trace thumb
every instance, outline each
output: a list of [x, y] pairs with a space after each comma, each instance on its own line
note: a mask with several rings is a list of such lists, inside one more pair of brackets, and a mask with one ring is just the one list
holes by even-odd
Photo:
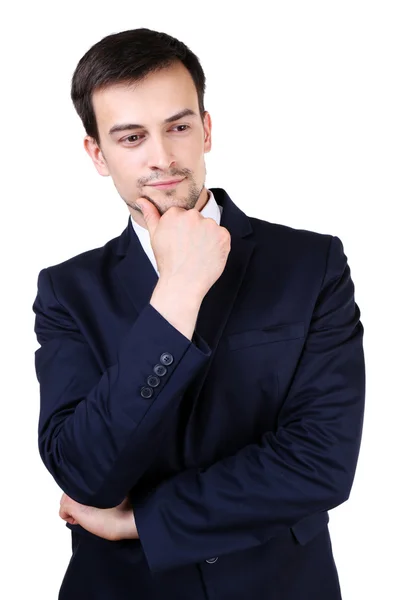
[[152, 237], [155, 230], [161, 217], [160, 213], [154, 205], [146, 199], [141, 197], [136, 201], [136, 205], [138, 206], [142, 213], [144, 219], [146, 223], [147, 228], [150, 234], [150, 237]]

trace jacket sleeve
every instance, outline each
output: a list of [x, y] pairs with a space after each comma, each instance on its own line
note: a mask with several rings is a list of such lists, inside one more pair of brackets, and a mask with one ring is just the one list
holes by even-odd
[[[35, 316], [35, 331], [40, 347], [35, 353], [35, 368], [40, 387], [40, 411], [38, 427], [38, 442], [40, 455], [46, 467], [62, 490], [75, 500], [83, 504], [105, 508], [118, 505], [128, 493], [151, 463], [159, 439], [168, 424], [168, 416], [173, 414], [186, 387], [208, 360], [211, 350], [199, 335], [194, 337], [198, 345], [190, 341], [167, 321], [151, 304], [146, 305], [126, 334], [119, 347], [115, 363], [102, 373], [89, 345], [68, 312], [57, 300], [48, 268], [39, 272], [37, 295], [33, 305]], [[153, 367], [161, 362], [163, 353], [166, 372], [150, 398], [141, 396], [142, 387], [149, 387], [146, 382], [149, 375], [154, 375]]]
[[364, 357], [362, 344], [363, 332], [359, 309], [354, 300], [354, 288], [340, 238], [332, 237], [325, 274], [315, 307], [305, 345], [285, 401], [279, 415], [277, 429], [264, 434], [261, 441], [244, 447], [234, 455], [224, 458], [205, 468], [186, 470], [163, 482], [146, 496], [135, 499], [133, 509], [140, 540], [150, 568], [154, 571], [172, 568], [260, 545], [302, 520], [316, 513], [326, 511], [344, 502], [350, 495], [360, 447], [364, 409], [365, 385]]

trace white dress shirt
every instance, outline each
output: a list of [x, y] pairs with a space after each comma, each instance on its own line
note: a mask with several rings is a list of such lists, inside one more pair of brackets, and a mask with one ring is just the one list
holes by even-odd
[[[131, 222], [140, 242], [150, 261], [158, 275], [159, 275], [157, 264], [153, 250], [150, 243], [150, 236], [148, 230], [134, 221], [131, 214]], [[212, 218], [220, 225], [222, 210], [222, 206], [218, 205], [212, 192], [208, 190], [209, 197], [207, 202], [200, 212], [201, 215], [206, 218]]]

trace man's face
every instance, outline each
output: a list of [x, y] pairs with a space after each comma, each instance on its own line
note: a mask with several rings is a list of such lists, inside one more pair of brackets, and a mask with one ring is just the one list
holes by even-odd
[[[196, 88], [187, 69], [180, 62], [150, 75], [140, 83], [113, 85], [103, 90], [95, 91], [92, 99], [99, 133], [100, 147], [91, 137], [85, 136], [85, 148], [91, 157], [99, 173], [104, 176], [110, 175], [118, 192], [127, 205], [135, 221], [144, 226], [144, 220], [134, 201], [143, 196], [153, 203], [162, 215], [170, 206], [178, 206], [188, 210], [195, 207], [201, 210], [208, 200], [208, 192], [204, 186], [206, 173], [204, 155], [211, 150], [211, 119], [207, 112], [204, 116], [204, 123], [199, 111]], [[170, 187], [151, 187], [151, 185], [164, 180], [183, 180]], [[195, 113], [178, 117], [183, 111]], [[164, 122], [173, 117], [172, 121]]]

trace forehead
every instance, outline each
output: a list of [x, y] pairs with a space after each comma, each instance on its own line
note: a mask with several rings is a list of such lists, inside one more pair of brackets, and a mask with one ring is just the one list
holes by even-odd
[[191, 108], [198, 114], [198, 101], [196, 88], [189, 72], [182, 63], [178, 63], [151, 74], [140, 82], [129, 84], [123, 83], [109, 86], [93, 93], [92, 100], [97, 122], [99, 129], [108, 128], [118, 121], [148, 123], [161, 122], [166, 118], [183, 107]]

